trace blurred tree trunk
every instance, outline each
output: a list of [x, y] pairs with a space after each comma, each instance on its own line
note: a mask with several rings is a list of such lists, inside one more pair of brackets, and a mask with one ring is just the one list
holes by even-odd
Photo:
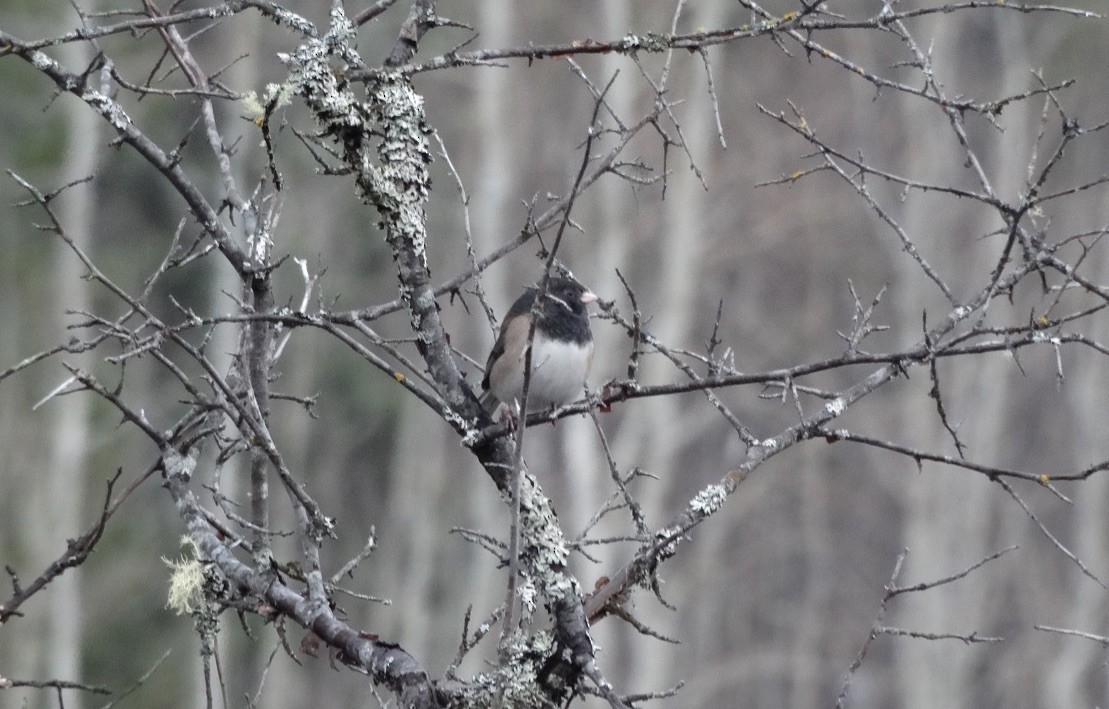
[[[1041, 706], [1109, 705], [1109, 669], [1104, 648], [1095, 642], [1076, 638], [1066, 638], [1053, 646], [1054, 651], [1043, 669], [1045, 680], [1040, 686]], [[1072, 465], [1077, 468], [1086, 467], [1106, 447], [1106, 421], [1096, 414], [1103, 404], [1109, 369], [1100, 358], [1078, 358], [1064, 355], [1066, 380], [1062, 385], [1072, 398], [1067, 429], [1071, 441]], [[1109, 517], [1106, 513], [1106, 504], [1109, 500], [1109, 477], [1098, 474], [1083, 482], [1080, 489], [1074, 489], [1074, 513], [1067, 532], [1074, 541], [1072, 549], [1101, 579], [1109, 568]], [[1086, 577], [1075, 574], [1063, 581], [1062, 589], [1051, 589], [1038, 598], [1051, 594], [1046, 604], [1035, 606], [1038, 612], [1048, 605], [1053, 611], [1043, 623], [1104, 635], [1109, 623], [1109, 601], [1105, 590]], [[1050, 47], [1054, 53], [1066, 51], [1069, 42], [1072, 48], [1079, 37], [1042, 28], [1030, 41]], [[1090, 271], [1104, 274], [1109, 268], [1109, 256], [1102, 250], [1092, 249], [1088, 256]], [[1101, 111], [1100, 95], [1085, 93], [1075, 101], [1077, 111]], [[1091, 214], [1109, 215], [1109, 194], [1103, 192], [1095, 207], [1091, 204]], [[1105, 157], [1096, 151], [1088, 156], [1099, 172]], [[1080, 213], [1072, 216], [1080, 223], [1085, 215]], [[1055, 602], [1060, 598], [1068, 599], [1062, 603]]]
[[[596, 187], [596, 198], [588, 201], [593, 210], [591, 221], [597, 225], [585, 238], [576, 240], [576, 252], [589, 255], [588, 259], [579, 256], [575, 263], [583, 279], [601, 298], [623, 300], [623, 289], [611, 264], [629, 264], [628, 252], [636, 245], [636, 234], [631, 232], [636, 219], [626, 199], [628, 186], [618, 179], [602, 179]], [[564, 527], [572, 535], [578, 534], [595, 511], [597, 501], [605, 499], [612, 487], [610, 472], [602, 465], [604, 457], [591, 421], [585, 420], [572, 427], [566, 425], [560, 439], [565, 465], [560, 468], [568, 494], [567, 514], [563, 516]], [[610, 378], [621, 375], [620, 369], [627, 356], [627, 338], [614, 339], [612, 329], [593, 327], [596, 345], [590, 385], [594, 388]], [[620, 36], [629, 25], [629, 0], [611, 0], [598, 6], [602, 36]], [[590, 554], [602, 562], [595, 566], [583, 560], [577, 560], [578, 576], [587, 585], [608, 570], [616, 567], [618, 549], [602, 545], [591, 549]], [[610, 90], [607, 99], [614, 111], [623, 118], [631, 115], [636, 92], [631, 82], [617, 81]], [[622, 624], [609, 621], [599, 624], [593, 631], [596, 644], [609, 649], [605, 663], [624, 663], [615, 657]], [[606, 53], [601, 60], [600, 81], [606, 81], [618, 71], [626, 71], [626, 58]], [[605, 520], [593, 533], [597, 536], [606, 536], [606, 530], [614, 530], [624, 523], [626, 513], [620, 513], [618, 525], [609, 525], [614, 519]], [[600, 423], [611, 437], [619, 425], [601, 414]]]
[[[719, 292], [719, 286], [701, 281], [707, 271], [704, 256], [714, 253], [706, 248], [704, 216], [713, 212], [711, 199], [680, 148], [671, 148], [666, 199], [660, 206], [663, 226], [656, 266], [643, 269], [656, 274], [649, 282], [658, 283], [658, 293], [642, 293], [647, 303], [654, 302], [651, 330], [662, 341], [680, 347], [690, 346], [694, 328], [700, 327], [698, 294]], [[655, 397], [645, 401], [636, 416], [640, 422], [633, 460], [645, 463], [660, 479], [644, 486], [639, 499], [650, 518], [663, 519], [684, 502], [677, 495], [683, 474], [697, 468], [679, 454], [702, 433], [686, 413], [687, 397]], [[675, 108], [679, 116], [686, 116], [682, 129], [690, 153], [702, 172], [716, 133], [706, 90], [693, 90], [688, 104]], [[673, 662], [651, 642], [628, 642], [628, 668], [632, 685], [658, 689], [677, 678]], [[695, 5], [688, 23], [683, 17], [678, 26], [715, 26], [732, 6], [719, 0]], [[702, 68], [694, 62], [674, 62], [670, 81], [673, 86], [706, 86]], [[674, 622], [673, 613], [661, 605], [645, 603], [638, 613], [641, 621], [664, 632]], [[674, 366], [659, 356], [641, 360], [644, 381], [674, 380]], [[689, 585], [696, 581], [671, 574], [666, 596], [677, 597], [692, 593]], [[626, 628], [630, 638], [634, 630]]]
[[[1105, 649], [1095, 642], [1083, 639], [1068, 639], [1060, 644], [1044, 671], [1047, 680], [1041, 687], [1041, 705], [1046, 706], [1080, 706], [1092, 702], [1104, 707], [1109, 700], [1109, 669], [1105, 662]], [[1064, 384], [1074, 398], [1069, 428], [1075, 467], [1087, 466], [1096, 451], [1103, 449], [1106, 433], [1104, 420], [1092, 414], [1103, 404], [1107, 372], [1103, 361], [1086, 362], [1085, 366], [1072, 366], [1073, 358], [1067, 357], [1065, 361], [1067, 378]], [[1072, 550], [1098, 575], [1109, 569], [1109, 548], [1105, 545], [1109, 535], [1109, 517], [1104, 513], [1109, 497], [1109, 477], [1097, 475], [1085, 481], [1073, 497], [1075, 508], [1070, 533], [1074, 540]], [[1104, 635], [1109, 619], [1105, 590], [1086, 577], [1075, 575], [1065, 581], [1066, 591], [1060, 595], [1068, 601], [1052, 609], [1051, 621], [1043, 623]], [[1095, 269], [1102, 273], [1109, 267], [1109, 260], [1104, 251], [1091, 251], [1090, 258], [1102, 261]], [[1102, 196], [1100, 213], [1109, 213], [1109, 197]]]
[[[82, 512], [96, 507], [85, 503], [86, 495], [103, 495], [101, 484], [90, 492], [86, 483], [89, 476], [88, 424], [92, 401], [91, 397], [74, 396], [54, 399], [44, 405], [49, 435], [49, 454], [42, 468], [42, 479], [32, 488], [35, 528], [25, 531], [35, 560], [55, 558], [65, 549], [65, 539], [78, 536], [89, 521]], [[42, 624], [40, 654], [33, 674], [80, 682], [84, 623], [81, 596], [83, 567], [71, 569], [53, 583], [46, 592], [50, 610], [32, 617]], [[102, 134], [101, 122], [93, 113], [75, 105], [66, 113], [67, 151], [61, 174], [63, 183], [93, 175], [99, 166], [101, 141], [94, 137]], [[65, 303], [67, 309], [91, 312], [91, 297], [84, 267], [60, 238], [50, 241], [54, 256], [49, 285], [53, 303]], [[58, 205], [58, 216], [69, 237], [88, 254], [99, 208], [96, 180], [74, 190]], [[87, 66], [92, 59], [88, 44], [67, 44], [62, 51], [63, 60], [72, 66]], [[50, 310], [55, 319], [50, 328], [62, 337], [72, 317], [59, 308]], [[65, 698], [67, 708], [84, 706], [83, 692], [69, 692]], [[75, 366], [86, 366], [86, 356], [68, 354], [65, 361]], [[68, 375], [64, 370], [52, 367], [50, 376], [60, 380]], [[46, 706], [54, 699], [46, 692], [34, 696]], [[109, 477], [108, 471], [96, 471], [98, 479]]]
[[[1009, 499], [985, 481], [927, 464], [905, 489], [903, 539], [910, 552], [903, 584], [934, 580], [952, 574], [999, 550], [996, 520], [1019, 514]], [[939, 364], [941, 390], [948, 412], [964, 410], [965, 402], [977, 402], [973, 429], [959, 432], [962, 414], [955, 414], [950, 422], [967, 445], [967, 456], [973, 459], [995, 455], [1022, 433], [1013, 430], [1008, 414], [1016, 405], [1006, 380], [1012, 375], [1011, 362], [1001, 355], [977, 358], [955, 370]], [[901, 677], [898, 683], [904, 707], [968, 706], [987, 686], [975, 674], [974, 649], [948, 648], [938, 643], [896, 643]], [[1002, 226], [995, 214], [979, 213], [971, 221], [923, 207], [913, 210], [903, 223], [912, 234], [937, 233], [959, 253], [956, 282], [974, 283], [974, 273], [988, 273], [1001, 249], [997, 238], [981, 238]], [[915, 630], [926, 632], [968, 632], [977, 629], [988, 636], [1011, 610], [989, 593], [977, 593], [972, 601], [952, 586], [915, 599], [922, 611], [914, 615]], [[1005, 133], [990, 131], [977, 149], [995, 192], [1003, 199], [1012, 199], [1019, 192], [1028, 156], [1013, 145], [1030, 145], [1033, 137], [1019, 121], [1009, 121]], [[1014, 26], [995, 13], [979, 23], [964, 23], [939, 43], [938, 56], [956, 57], [960, 51], [987, 52], [986, 38], [998, 48], [1023, 47], [1023, 38], [1004, 31]], [[920, 414], [904, 421], [903, 431], [923, 438], [925, 448], [955, 453], [951, 438], [933, 411], [920, 410]], [[928, 135], [904, 135], [905, 145], [916, 145], [917, 155], [909, 155], [904, 163], [926, 171], [940, 164], [927, 158], [926, 152], [954, 141], [941, 122], [933, 122]], [[932, 294], [905, 289], [896, 294], [902, 323], [920, 319], [921, 310]], [[1008, 60], [997, 83], [1002, 94], [1024, 85], [1027, 74], [1028, 56]], [[955, 82], [942, 68], [939, 80]], [[937, 519], [949, 520], [938, 530]], [[932, 284], [916, 281], [926, 289]], [[1016, 565], [1012, 573], [1024, 573]]]
[[[209, 45], [203, 55], [211, 57], [204, 68], [209, 71], [226, 66], [225, 79], [229, 85], [244, 90], [263, 90], [259, 64], [267, 57], [260, 16], [246, 15], [237, 27], [233, 43], [221, 43], [218, 34], [202, 39]], [[240, 664], [244, 671], [229, 679], [227, 698], [253, 697], [272, 647], [244, 636], [238, 623], [227, 616], [221, 619], [217, 648], [222, 663]], [[227, 294], [241, 297], [242, 284], [233, 271], [209, 259], [204, 266], [209, 285], [205, 291], [208, 300], [207, 307], [216, 312], [228, 312], [234, 306]], [[243, 511], [249, 508], [249, 470], [241, 456], [233, 456], [220, 471], [221, 492], [232, 500], [241, 501]], [[304, 682], [287, 683], [288, 673], [272, 672], [267, 675], [267, 692], [262, 696], [270, 698], [261, 705], [274, 709], [304, 705], [292, 702], [303, 689]], [[209, 356], [218, 371], [226, 375], [232, 367], [232, 353], [238, 351], [239, 333], [235, 327], [220, 327], [215, 330]], [[251, 136], [235, 142], [232, 166], [239, 171], [234, 177], [238, 185], [252, 185], [256, 178], [248, 172], [258, 164], [259, 143]], [[216, 101], [213, 106], [221, 135], [228, 141], [234, 141], [244, 134], [244, 121], [231, 105]], [[215, 165], [216, 158], [203, 135], [196, 135], [197, 142], [205, 152], [204, 159], [211, 167], [206, 193], [220, 196], [225, 189]], [[200, 653], [191, 653], [190, 658], [196, 689], [193, 698], [197, 709], [205, 707], [204, 677]], [[304, 451], [303, 427], [290, 427], [281, 434], [297, 443], [290, 450]], [[314, 359], [303, 358], [294, 374], [309, 377]], [[276, 517], [270, 520], [272, 529], [289, 528], [285, 520]], [[314, 218], [326, 221], [331, 211], [321, 210]], [[234, 233], [237, 239], [245, 240], [240, 223]], [[213, 663], [211, 675], [214, 683], [220, 682]], [[217, 685], [212, 691], [217, 698], [220, 693]], [[282, 243], [280, 236], [275, 234], [275, 242]]]
[[[458, 621], [467, 602], [474, 602], [472, 631], [504, 599], [505, 574], [495, 572], [487, 552], [454, 536], [444, 538], [445, 528], [417, 523], [432, 509], [442, 519], [462, 518], [471, 527], [493, 534], [505, 517], [502, 502], [472, 470], [458, 469], [455, 457], [458, 442], [449, 432], [428, 423], [426, 406], [411, 397], [402, 397], [400, 430], [404, 433], [390, 467], [392, 473], [387, 530], [406, 530], [386, 559], [391, 568], [384, 576], [397, 580], [398, 605], [406, 611], [389, 613], [389, 635], [410, 638], [405, 648], [434, 665], [445, 666], [457, 647], [462, 628]], [[474, 120], [462, 122], [467, 131], [443, 138], [459, 177], [468, 192], [473, 244], [479, 257], [497, 248], [523, 228], [523, 216], [517, 207], [520, 170], [517, 162], [527, 149], [519, 141], [518, 96], [512, 96], [512, 69], [490, 68], [476, 74], [477, 99], [471, 103]], [[515, 36], [516, 5], [509, 0], [480, 0], [476, 9], [483, 45], [494, 46], [508, 45]], [[517, 272], [497, 267], [480, 281], [498, 318], [502, 318], [522, 285]], [[476, 308], [469, 329], [456, 333], [460, 347], [479, 356], [489, 350], [495, 337]], [[464, 605], [460, 610], [445, 602], [440, 591], [444, 584], [458, 584], [465, 593], [453, 594], [450, 600]], [[423, 450], [418, 470], [413, 468], [408, 451]], [[473, 653], [467, 662], [480, 664], [481, 653]], [[465, 568], [464, 580], [450, 573]], [[473, 172], [462, 172], [464, 165], [477, 166]], [[535, 277], [534, 269], [527, 271], [527, 277]], [[480, 378], [470, 385], [479, 389]]]
[[[474, 246], [479, 254], [487, 254], [516, 234], [524, 225], [518, 200], [529, 198], [518, 189], [525, 168], [517, 163], [520, 156], [528, 155], [529, 147], [521, 138], [522, 130], [515, 108], [520, 96], [512, 91], [511, 70], [492, 68], [477, 75], [478, 103], [476, 107], [478, 118], [475, 146], [482, 159], [470, 162], [481, 170], [471, 176], [471, 214]], [[517, 38], [518, 4], [510, 0], [479, 0], [478, 16], [486, 46], [509, 46]], [[463, 553], [469, 557], [469, 567], [478, 572], [469, 598], [500, 602], [505, 597], [506, 574], [491, 572], [490, 557], [475, 544], [466, 544]], [[526, 279], [536, 280], [537, 269], [529, 266], [521, 279], [519, 270], [510, 269], [506, 274], [503, 267], [481, 281], [498, 318], [503, 319], [512, 300], [518, 296]], [[495, 529], [493, 520], [505, 520], [503, 504], [484, 480], [471, 479], [465, 485], [468, 515], [475, 525], [487, 530]], [[494, 335], [490, 333], [474, 351], [484, 354], [492, 347]], [[484, 617], [495, 608], [477, 606], [474, 619]], [[487, 332], [484, 322], [479, 321], [479, 332]], [[524, 451], [534, 450], [534, 441]]]

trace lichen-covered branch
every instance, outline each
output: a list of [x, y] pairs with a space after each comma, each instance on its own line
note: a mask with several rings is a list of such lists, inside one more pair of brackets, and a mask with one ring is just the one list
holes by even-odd
[[[441, 399], [447, 404], [446, 419], [463, 438], [472, 434], [477, 424], [490, 422], [460, 374], [439, 316], [427, 261], [426, 203], [431, 190], [428, 165], [432, 160], [422, 99], [405, 75], [387, 70], [367, 73], [365, 98], [360, 98], [330, 67], [338, 59], [357, 69], [362, 61], [353, 47], [354, 27], [340, 9], [333, 9], [331, 30], [322, 39], [305, 42], [291, 58], [293, 83], [315, 113], [321, 133], [340, 145], [344, 162], [353, 171], [362, 199], [376, 208], [398, 270], [402, 301], [408, 309], [417, 346]], [[520, 486], [521, 571], [536, 585], [555, 620], [555, 637], [568, 656], [549, 658], [541, 687], [553, 700], [563, 696], [575, 683], [583, 670], [592, 665], [593, 648], [582, 606], [580, 584], [567, 570], [568, 550], [551, 505], [531, 476], [524, 476]], [[515, 452], [510, 441], [498, 440], [473, 450], [504, 496]]]
[[336, 617], [328, 604], [310, 596], [306, 597], [286, 585], [272, 574], [260, 572], [241, 562], [231, 551], [207, 521], [203, 509], [188, 486], [196, 463], [194, 458], [169, 449], [163, 453], [162, 461], [167, 486], [181, 516], [186, 522], [190, 536], [196, 543], [206, 562], [214, 565], [231, 586], [240, 594], [267, 603], [313, 632], [325, 642], [339, 651], [337, 660], [362, 668], [378, 682], [394, 690], [405, 707], [438, 707], [447, 705], [448, 690], [433, 685], [421, 664], [397, 645], [379, 641], [357, 631]]

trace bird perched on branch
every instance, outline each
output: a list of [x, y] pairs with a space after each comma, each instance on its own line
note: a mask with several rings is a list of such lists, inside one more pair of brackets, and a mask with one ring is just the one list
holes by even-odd
[[[593, 355], [593, 341], [586, 304], [597, 300], [597, 296], [578, 282], [567, 272], [554, 272], [551, 276], [537, 310], [538, 314], [533, 341], [532, 368], [528, 392], [528, 410], [535, 411], [555, 406], [580, 398]], [[529, 288], [514, 302], [503, 320], [498, 337], [489, 355], [482, 384], [483, 393], [480, 400], [484, 408], [492, 414], [500, 401], [514, 408], [522, 397], [524, 382], [524, 365], [533, 309], [539, 286]]]

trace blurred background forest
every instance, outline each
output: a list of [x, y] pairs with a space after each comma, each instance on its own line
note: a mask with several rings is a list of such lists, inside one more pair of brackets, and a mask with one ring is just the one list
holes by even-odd
[[[1109, 595], [1057, 550], [1015, 502], [984, 476], [856, 447], [810, 440], [760, 468], [661, 570], [669, 611], [644, 592], [636, 597], [635, 617], [681, 645], [646, 638], [613, 617], [593, 628], [606, 676], [625, 691], [653, 691], [686, 681], [671, 707], [829, 707], [872, 624], [898, 553], [908, 547], [902, 583], [938, 580], [1013, 544], [1020, 548], [954, 584], [892, 602], [885, 624], [928, 632], [1001, 636], [1000, 645], [881, 637], [853, 681], [850, 705], [861, 707], [1084, 707], [1109, 705], [1107, 650], [1096, 642], [1038, 631], [1037, 624], [1109, 633]], [[703, 349], [722, 299], [721, 335], [741, 371], [760, 371], [838, 356], [854, 308], [848, 278], [865, 301], [888, 284], [874, 321], [891, 327], [867, 345], [892, 351], [919, 340], [922, 311], [942, 318], [948, 306], [868, 205], [834, 176], [820, 173], [786, 186], [754, 187], [804, 167], [809, 145], [757, 110], [785, 111], [792, 100], [824, 139], [847, 153], [924, 182], [966, 184], [964, 157], [940, 109], [873, 86], [839, 67], [759, 37], [709, 48], [726, 149], [720, 147], [700, 56], [675, 53], [670, 94], [704, 185], [678, 149], [669, 150], [667, 189], [604, 177], [578, 200], [561, 258], [602, 298], [626, 302], [615, 269], [628, 278], [652, 332], [673, 346]], [[275, 401], [272, 424], [288, 460], [341, 531], [328, 563], [340, 565], [376, 530], [378, 547], [352, 585], [391, 604], [348, 602], [352, 624], [399, 643], [438, 673], [455, 655], [467, 606], [483, 619], [503, 597], [505, 571], [452, 527], [503, 534], [508, 512], [485, 476], [435, 414], [336, 341], [317, 331], [297, 330], [279, 364], [278, 391], [319, 398], [311, 419], [296, 402]], [[113, 520], [92, 559], [38, 596], [0, 632], [0, 676], [71, 678], [123, 690], [170, 650], [170, 655], [121, 706], [203, 707], [197, 643], [191, 620], [166, 609], [167, 557], [177, 557], [183, 528], [161, 486], [150, 480]], [[486, 255], [524, 228], [528, 202], [566, 191], [578, 166], [594, 100], [565, 61], [547, 60], [422, 73], [414, 83], [466, 189], [476, 251]], [[92, 173], [96, 178], [58, 200], [58, 212], [105, 272], [134, 290], [162, 259], [185, 211], [178, 197], [132, 151], [108, 149], [111, 129], [71, 95], [52, 100], [53, 87], [25, 62], [0, 58], [0, 166], [47, 190]], [[31, 409], [68, 376], [61, 361], [96, 367], [92, 359], [65, 354], [0, 382], [0, 561], [31, 579], [96, 517], [108, 478], [121, 466], [127, 481], [150, 465], [156, 452], [91, 395], [63, 396]], [[946, 406], [972, 459], [1027, 471], [1070, 472], [1108, 457], [1106, 360], [1065, 349], [1065, 382], [1057, 383], [1055, 355], [1048, 349], [987, 356], [941, 364]], [[1102, 20], [984, 9], [928, 17], [909, 25], [951, 93], [988, 101], [1035, 88], [1034, 68], [1050, 83], [1077, 78], [1060, 96], [1068, 114], [1086, 125], [1109, 119], [1109, 26]], [[373, 211], [359, 202], [348, 178], [317, 175], [311, 155], [286, 130], [277, 150], [285, 185], [275, 248], [325, 270], [319, 292], [337, 310], [363, 307], [396, 298], [396, 274]], [[618, 465], [656, 475], [635, 490], [655, 527], [742, 459], [743, 443], [700, 393], [636, 400], [600, 417]], [[68, 339], [73, 310], [116, 312], [120, 305], [80, 276], [84, 269], [58, 239], [33, 228], [42, 213], [12, 206], [27, 194], [5, 176], [0, 189], [0, 370]], [[518, 4], [507, 0], [441, 2], [439, 12], [481, 31], [472, 48], [518, 46], [668, 31], [674, 4], [628, 0]], [[999, 250], [996, 215], [946, 196], [910, 194], [874, 184], [885, 205], [955, 286], [990, 270]], [[527, 459], [573, 538], [612, 491], [593, 423], [579, 416], [528, 432]], [[251, 12], [197, 36], [192, 50], [235, 91], [259, 91], [286, 74], [274, 57], [297, 40]], [[1102, 475], [1064, 488], [1073, 506], [1032, 487], [1021, 490], [1041, 520], [1102, 579], [1109, 578], [1109, 479]], [[871, 436], [954, 455], [922, 375], [892, 383], [843, 419]], [[264, 707], [365, 706], [367, 679], [306, 656], [303, 669], [278, 651], [257, 702]], [[968, 118], [971, 139], [1001, 196], [1019, 191], [1039, 127], [1042, 99], [1007, 106], [995, 126]], [[445, 159], [434, 162], [428, 252], [437, 283], [468, 267], [461, 199]], [[219, 649], [231, 706], [246, 706], [278, 641], [254, 618], [252, 640], [225, 614]], [[236, 280], [223, 263], [209, 258], [161, 283], [154, 305], [169, 315], [173, 298], [198, 313], [233, 312]], [[878, 74], [911, 79], [899, 42], [887, 33], [840, 32], [822, 36], [823, 44]], [[576, 60], [598, 85], [619, 71], [609, 103], [630, 118], [648, 110], [655, 94], [630, 57], [607, 55]], [[70, 3], [3, 0], [0, 28], [24, 38], [58, 35], [77, 25]], [[166, 148], [179, 143], [197, 118], [192, 99], [127, 101], [140, 126]], [[475, 299], [440, 301], [452, 344], [482, 363], [494, 336]], [[498, 317], [542, 268], [531, 243], [488, 271], [482, 280]], [[760, 437], [796, 421], [793, 404], [758, 397], [759, 387], [717, 392]], [[266, 166], [258, 132], [236, 107], [220, 104], [224, 136], [241, 137], [237, 164], [249, 184]], [[1109, 224], [1109, 191], [1098, 187], [1047, 218], [1062, 234]], [[1066, 155], [1054, 178], [1060, 185], [1098, 177], [1109, 163], [1109, 143], [1100, 132]], [[594, 387], [624, 374], [629, 340], [611, 324], [595, 320]], [[162, 47], [154, 35], [100, 40], [137, 82], [149, 72]], [[728, 0], [695, 0], [677, 23], [683, 31], [742, 24], [750, 14]], [[386, 55], [408, 6], [400, 3], [360, 30], [360, 50], [371, 65]], [[165, 406], [147, 413], [157, 422], [176, 406], [158, 395], [166, 374], [137, 361], [128, 372], [129, 396]], [[626, 559], [630, 546], [597, 549], [598, 565], [577, 555], [574, 570], [587, 588]], [[218, 196], [219, 174], [199, 134], [182, 150], [195, 179]], [[52, 692], [0, 690], [0, 706], [57, 706]], [[447, 27], [425, 37], [420, 56], [440, 54], [469, 35]], [[304, 287], [291, 263], [277, 273], [278, 300], [297, 303]], [[643, 361], [645, 381], [682, 381], [684, 377], [656, 355]], [[325, 27], [329, 3], [290, 0], [286, 6]], [[866, 372], [861, 367], [805, 381], [835, 391]], [[89, 62], [88, 47], [68, 45], [48, 52], [74, 69]], [[1092, 279], [1106, 279], [1109, 251], [1097, 247], [1083, 263]], [[628, 155], [659, 165], [660, 141], [643, 137]], [[851, 0], [831, 8], [860, 17], [879, 12], [880, 3]], [[232, 351], [238, 333], [217, 328], [215, 353]], [[381, 331], [406, 337], [407, 315], [395, 313]], [[100, 706], [103, 699], [66, 693], [66, 706]], [[641, 66], [657, 73], [664, 58], [641, 55]], [[774, 1], [775, 15], [797, 8]], [[295, 105], [287, 122], [305, 120]]]

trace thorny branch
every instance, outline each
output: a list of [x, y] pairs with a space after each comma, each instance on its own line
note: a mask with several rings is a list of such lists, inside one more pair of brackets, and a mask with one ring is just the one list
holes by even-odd
[[908, 554], [909, 549], [904, 549], [897, 557], [890, 580], [885, 588], [886, 592], [880, 603], [878, 613], [870, 632], [855, 659], [851, 664], [845, 677], [835, 705], [838, 709], [845, 705], [853, 677], [862, 664], [874, 640], [883, 635], [910, 637], [929, 640], [956, 639], [968, 644], [977, 643], [993, 643], [1002, 642], [1001, 638], [979, 636], [975, 630], [969, 634], [929, 633], [903, 630], [882, 625], [888, 609], [889, 602], [898, 596], [907, 593], [924, 592], [963, 579], [981, 567], [1018, 548], [1008, 547], [981, 560], [961, 572], [930, 582], [924, 582], [905, 587], [897, 586], [903, 564]]

